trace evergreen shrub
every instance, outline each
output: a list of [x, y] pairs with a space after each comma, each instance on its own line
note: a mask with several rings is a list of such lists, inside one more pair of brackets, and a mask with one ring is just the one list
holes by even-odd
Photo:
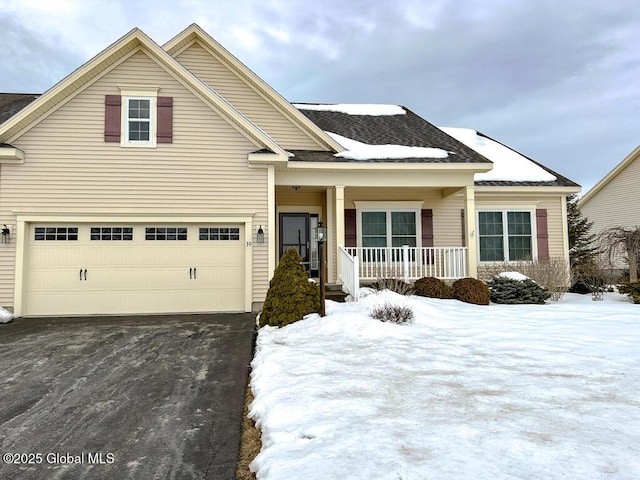
[[623, 294], [627, 294], [631, 298], [635, 304], [640, 304], [640, 281], [636, 282], [626, 282], [618, 286], [618, 291]]
[[495, 276], [488, 284], [490, 291], [490, 298], [492, 302], [500, 304], [544, 304], [551, 296], [548, 290], [537, 283], [530, 279], [519, 280], [507, 277]]
[[309, 281], [306, 270], [301, 264], [302, 259], [296, 249], [290, 248], [282, 257], [274, 272], [274, 276], [271, 280], [263, 308], [259, 320], [260, 327], [268, 325], [281, 327], [300, 320], [307, 314], [320, 311], [320, 294], [318, 284]]
[[467, 277], [455, 281], [452, 286], [453, 290], [454, 298], [467, 303], [479, 305], [488, 305], [490, 302], [490, 292], [488, 286], [483, 282], [474, 278]]
[[453, 293], [453, 288], [444, 281], [435, 277], [424, 277], [414, 281], [413, 293], [416, 295], [426, 297], [442, 299], [450, 299], [454, 298]]

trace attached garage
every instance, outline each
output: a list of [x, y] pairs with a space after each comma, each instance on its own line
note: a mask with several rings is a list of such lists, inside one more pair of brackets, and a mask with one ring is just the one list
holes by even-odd
[[32, 222], [24, 224], [22, 316], [199, 312], [245, 311], [247, 306], [248, 273], [246, 267], [248, 263], [244, 223], [164, 223], [156, 222], [134, 223], [112, 221], [107, 223]]

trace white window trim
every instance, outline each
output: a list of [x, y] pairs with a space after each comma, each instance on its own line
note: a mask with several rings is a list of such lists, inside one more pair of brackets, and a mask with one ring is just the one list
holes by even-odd
[[[418, 248], [422, 247], [422, 239], [421, 208], [415, 208], [415, 204], [412, 208], [408, 207], [386, 208], [356, 208], [356, 220], [357, 244], [359, 247], [363, 247], [362, 236], [362, 212], [382, 212], [386, 213], [386, 228], [387, 248], [391, 248], [392, 238], [391, 212], [412, 212], [415, 214], [416, 228], [416, 247]], [[420, 206], [423, 204], [420, 201]], [[413, 204], [416, 202], [410, 202]]]
[[[121, 147], [128, 147], [157, 148], [157, 99], [159, 87], [151, 86], [119, 86], [122, 98], [121, 105]], [[150, 124], [149, 141], [133, 141], [129, 140], [129, 118], [128, 116], [130, 100], [150, 100]]]
[[[537, 209], [519, 208], [494, 208], [486, 207], [481, 209], [476, 210], [476, 226], [478, 232], [476, 245], [477, 249], [477, 256], [479, 264], [486, 265], [508, 263], [519, 263], [525, 260], [512, 260], [508, 259], [509, 254], [508, 247], [508, 235], [507, 212], [525, 212], [530, 213], [531, 229], [532, 258], [531, 262], [535, 262], [538, 258], [537, 245], [536, 210]], [[506, 258], [501, 261], [484, 261], [480, 260], [480, 225], [479, 216], [481, 212], [501, 212], [503, 220], [503, 251]]]

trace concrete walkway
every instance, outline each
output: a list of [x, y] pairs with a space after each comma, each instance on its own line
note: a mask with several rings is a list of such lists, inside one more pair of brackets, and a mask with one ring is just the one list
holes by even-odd
[[0, 466], [0, 479], [233, 479], [238, 450], [242, 409], [249, 365], [255, 319], [255, 314], [216, 314], [157, 316], [33, 319], [18, 319], [0, 326], [0, 452], [3, 456]]

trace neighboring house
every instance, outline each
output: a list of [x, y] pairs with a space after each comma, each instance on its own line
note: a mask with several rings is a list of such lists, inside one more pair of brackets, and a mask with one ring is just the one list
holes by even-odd
[[568, 256], [565, 195], [579, 191], [577, 184], [472, 130], [438, 129], [402, 106], [290, 104], [195, 24], [161, 47], [136, 28], [39, 97], [14, 97], [29, 104], [0, 124], [0, 222], [10, 229], [0, 248], [0, 302], [20, 315], [73, 315], [103, 313], [250, 311], [260, 308], [278, 258], [286, 248], [297, 248], [314, 276], [317, 272], [317, 245], [312, 232], [320, 219], [328, 226], [327, 253], [328, 282], [349, 284], [349, 266], [358, 258], [360, 279], [392, 274], [415, 278], [430, 274], [449, 279], [477, 275], [485, 263]]
[[[598, 234], [609, 228], [620, 226], [631, 229], [640, 227], [640, 146], [638, 146], [579, 200], [578, 205], [583, 215], [593, 222], [592, 232]], [[625, 252], [620, 252], [614, 256], [611, 267], [618, 269], [628, 268]], [[604, 261], [609, 261], [607, 256]]]

